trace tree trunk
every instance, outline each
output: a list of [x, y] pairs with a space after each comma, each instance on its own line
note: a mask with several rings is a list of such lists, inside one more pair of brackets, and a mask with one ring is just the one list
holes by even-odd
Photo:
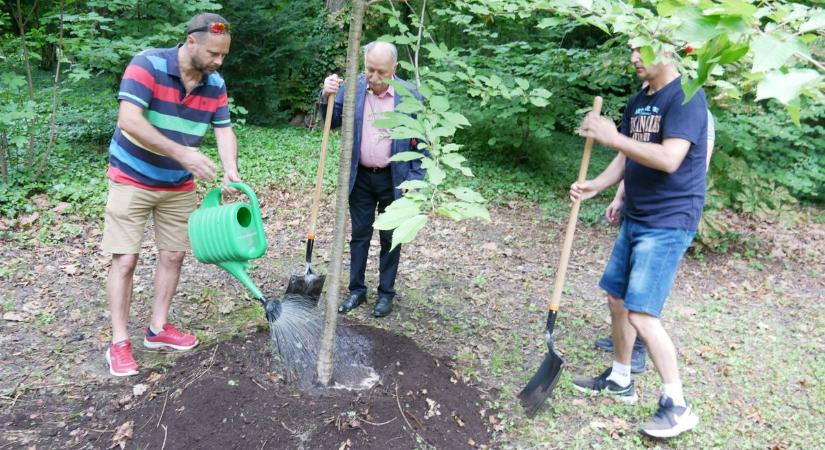
[[345, 238], [353, 141], [355, 122], [354, 118], [356, 91], [356, 82], [358, 77], [360, 45], [364, 16], [367, 5], [365, 0], [354, 0], [351, 14], [347, 55], [346, 79], [347, 83], [343, 107], [342, 140], [335, 211], [336, 211], [332, 251], [330, 283], [324, 297], [325, 301], [324, 325], [320, 343], [317, 365], [318, 382], [326, 386], [331, 382], [333, 366], [333, 354], [337, 321], [337, 308], [340, 298], [340, 285], [342, 272], [344, 243]]
[[[31, 65], [28, 46], [26, 41], [25, 24], [23, 17], [23, 11], [20, 0], [16, 0], [17, 10], [13, 10], [14, 16], [19, 28], [19, 33], [21, 41], [25, 65], [28, 84], [28, 92], [30, 101], [35, 102]], [[28, 166], [34, 165], [34, 145], [35, 133], [33, 129], [29, 129], [28, 155], [27, 160]], [[31, 121], [30, 126], [34, 128], [34, 121]]]
[[326, 5], [327, 9], [331, 12], [336, 12], [342, 9], [345, 4], [346, 4], [346, 0], [326, 0]]
[[7, 155], [8, 143], [7, 136], [5, 132], [0, 132], [0, 175], [4, 183], [8, 183], [9, 180], [8, 175], [8, 167], [7, 163], [8, 159]]
[[45, 168], [50, 156], [51, 151], [53, 150], [57, 135], [56, 120], [58, 108], [58, 91], [60, 76], [61, 63], [60, 58], [63, 49], [64, 15], [64, 1], [60, 1], [60, 19], [58, 43], [55, 46], [55, 53], [57, 57], [56, 65], [52, 89], [52, 108], [50, 122], [49, 140], [45, 151], [41, 159], [35, 174], [35, 178], [39, 178]]

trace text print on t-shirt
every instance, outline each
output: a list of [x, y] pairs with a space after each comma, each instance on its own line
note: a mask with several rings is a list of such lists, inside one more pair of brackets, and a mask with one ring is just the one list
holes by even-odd
[[658, 134], [660, 130], [662, 116], [659, 113], [659, 107], [649, 105], [642, 108], [637, 108], [632, 118], [631, 116], [630, 125], [631, 137], [637, 141], [646, 143], [651, 141], [651, 134]]

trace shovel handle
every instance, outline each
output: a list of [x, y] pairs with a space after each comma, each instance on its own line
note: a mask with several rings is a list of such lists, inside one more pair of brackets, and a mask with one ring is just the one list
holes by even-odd
[[[556, 275], [551, 301], [548, 307], [549, 311], [558, 311], [571, 251], [581, 200], [575, 200], [572, 205], [571, 212], [568, 222], [558, 268]], [[593, 138], [587, 138], [585, 144], [577, 182], [582, 182], [586, 180], [588, 167], [593, 143]], [[596, 96], [593, 102], [592, 111], [599, 116], [602, 105], [602, 97]]]
[[329, 138], [334, 105], [334, 95], [330, 94], [327, 99], [327, 105], [318, 167], [317, 172], [310, 218], [307, 235], [307, 254], [306, 256], [308, 264], [311, 261], [312, 243], [315, 240], [316, 226], [319, 207], [322, 182]]

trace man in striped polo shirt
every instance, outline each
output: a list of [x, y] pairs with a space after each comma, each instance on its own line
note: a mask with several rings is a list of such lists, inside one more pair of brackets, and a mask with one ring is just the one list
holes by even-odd
[[225, 82], [217, 72], [229, 50], [231, 37], [228, 21], [216, 14], [206, 13], [193, 17], [188, 24], [185, 42], [173, 48], [146, 50], [135, 56], [126, 69], [118, 92], [119, 108], [117, 126], [109, 147], [109, 184], [102, 249], [113, 254], [107, 283], [112, 325], [112, 342], [105, 354], [112, 375], [123, 376], [138, 374], [138, 367], [133, 357], [127, 326], [132, 293], [133, 277], [144, 231], [150, 212], [153, 219], [158, 256], [152, 317], [143, 340], [144, 347], [188, 350], [199, 344], [196, 337], [178, 330], [167, 322], [172, 298], [176, 290], [185, 253], [189, 247], [187, 228], [188, 217], [197, 206], [194, 178], [213, 180], [218, 166], [197, 150], [211, 123], [214, 130], [224, 174], [223, 184], [240, 181], [237, 166], [237, 141], [231, 127]]

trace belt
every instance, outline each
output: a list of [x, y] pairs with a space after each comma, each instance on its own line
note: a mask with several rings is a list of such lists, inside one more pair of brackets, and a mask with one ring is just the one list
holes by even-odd
[[360, 171], [367, 171], [373, 173], [379, 173], [386, 172], [390, 171], [390, 167], [389, 165], [385, 167], [370, 167], [364, 166], [359, 164], [358, 169]]

